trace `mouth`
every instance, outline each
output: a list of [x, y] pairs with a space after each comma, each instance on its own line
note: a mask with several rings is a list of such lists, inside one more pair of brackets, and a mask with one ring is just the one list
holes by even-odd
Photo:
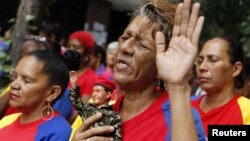
[[207, 82], [208, 78], [204, 77], [200, 77], [198, 78], [200, 82], [200, 83]]
[[9, 99], [14, 99], [20, 96], [18, 96], [18, 95], [10, 92], [9, 95]]
[[124, 59], [117, 59], [116, 63], [116, 67], [118, 71], [123, 71], [127, 70], [130, 66], [130, 64]]

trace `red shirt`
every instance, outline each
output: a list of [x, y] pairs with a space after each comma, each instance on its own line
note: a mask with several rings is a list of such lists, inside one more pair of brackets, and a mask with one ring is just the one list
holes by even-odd
[[[167, 132], [167, 126], [166, 122], [164, 118], [164, 113], [162, 107], [163, 103], [168, 99], [166, 92], [164, 92], [148, 107], [145, 111], [129, 120], [122, 123], [122, 129], [123, 141], [155, 141], [153, 140], [161, 141], [166, 140]], [[114, 110], [118, 112], [120, 111], [120, 106], [122, 102], [123, 96], [120, 96], [114, 106]]]
[[80, 94], [81, 96], [86, 95], [87, 95], [91, 96], [92, 94], [92, 90], [94, 86], [96, 78], [97, 78], [97, 76], [95, 72], [95, 71], [90, 68], [89, 68], [79, 76], [77, 82], [80, 88]]
[[250, 123], [250, 109], [249, 111], [250, 105], [250, 100], [238, 95], [234, 97], [234, 98], [224, 105], [217, 108], [211, 110], [207, 112], [202, 111], [202, 110], [200, 107], [201, 100], [203, 99], [205, 95], [204, 95], [193, 101], [192, 102], [192, 106], [197, 109], [200, 114], [202, 121], [203, 127], [205, 131], [205, 134], [208, 135], [208, 125], [220, 125], [224, 124], [228, 125], [237, 124], [237, 125], [248, 124]]

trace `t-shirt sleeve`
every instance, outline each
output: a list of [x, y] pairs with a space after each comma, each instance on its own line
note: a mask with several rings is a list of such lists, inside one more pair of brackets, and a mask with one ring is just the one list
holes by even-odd
[[69, 140], [71, 133], [72, 130], [68, 122], [62, 117], [58, 116], [47, 122], [46, 122], [39, 127], [38, 130], [36, 137], [35, 136], [35, 141], [69, 141]]

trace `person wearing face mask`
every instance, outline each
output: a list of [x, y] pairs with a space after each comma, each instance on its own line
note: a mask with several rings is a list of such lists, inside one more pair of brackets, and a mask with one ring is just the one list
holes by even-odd
[[85, 31], [74, 31], [69, 37], [68, 45], [68, 49], [77, 51], [81, 56], [80, 62], [80, 66], [78, 70], [76, 70], [77, 75], [78, 77], [77, 82], [80, 88], [81, 101], [86, 102], [90, 99], [92, 91], [92, 87], [94, 86], [95, 80], [97, 76], [95, 72], [89, 65], [90, 58], [89, 60], [90, 54], [94, 53], [93, 52], [94, 46], [94, 39], [92, 35], [89, 32]]

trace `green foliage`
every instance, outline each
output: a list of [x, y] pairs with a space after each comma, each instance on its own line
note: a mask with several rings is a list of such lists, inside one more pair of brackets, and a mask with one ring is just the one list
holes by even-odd
[[6, 86], [7, 86], [9, 82], [10, 76], [9, 71], [10, 73], [11, 68], [13, 68], [12, 64], [11, 66], [11, 61], [9, 56], [4, 52], [0, 50], [0, 81], [1, 79], [0, 84], [0, 90]]
[[249, 13], [244, 21], [242, 21], [240, 25], [240, 30], [241, 28], [240, 32], [243, 36], [242, 41], [246, 41], [247, 39], [248, 37], [249, 39], [250, 31], [250, 11], [249, 9]]
[[201, 4], [201, 9], [202, 13], [205, 17], [205, 23], [202, 36], [202, 42], [206, 41], [208, 39], [216, 36], [220, 36], [224, 35], [231, 36], [238, 38], [242, 41], [243, 44], [245, 44], [246, 39], [250, 37], [250, 1], [248, 0], [200, 0]]
[[[200, 42], [200, 46], [207, 40], [210, 38], [217, 36], [224, 36], [222, 35], [232, 36], [237, 38], [240, 39], [245, 46], [250, 46], [246, 44], [248, 43], [250, 39], [250, 0], [194, 0], [191, 2], [200, 2], [201, 6], [201, 15], [205, 16], [205, 23], [202, 34]], [[170, 0], [176, 3], [183, 1], [184, 0]]]

